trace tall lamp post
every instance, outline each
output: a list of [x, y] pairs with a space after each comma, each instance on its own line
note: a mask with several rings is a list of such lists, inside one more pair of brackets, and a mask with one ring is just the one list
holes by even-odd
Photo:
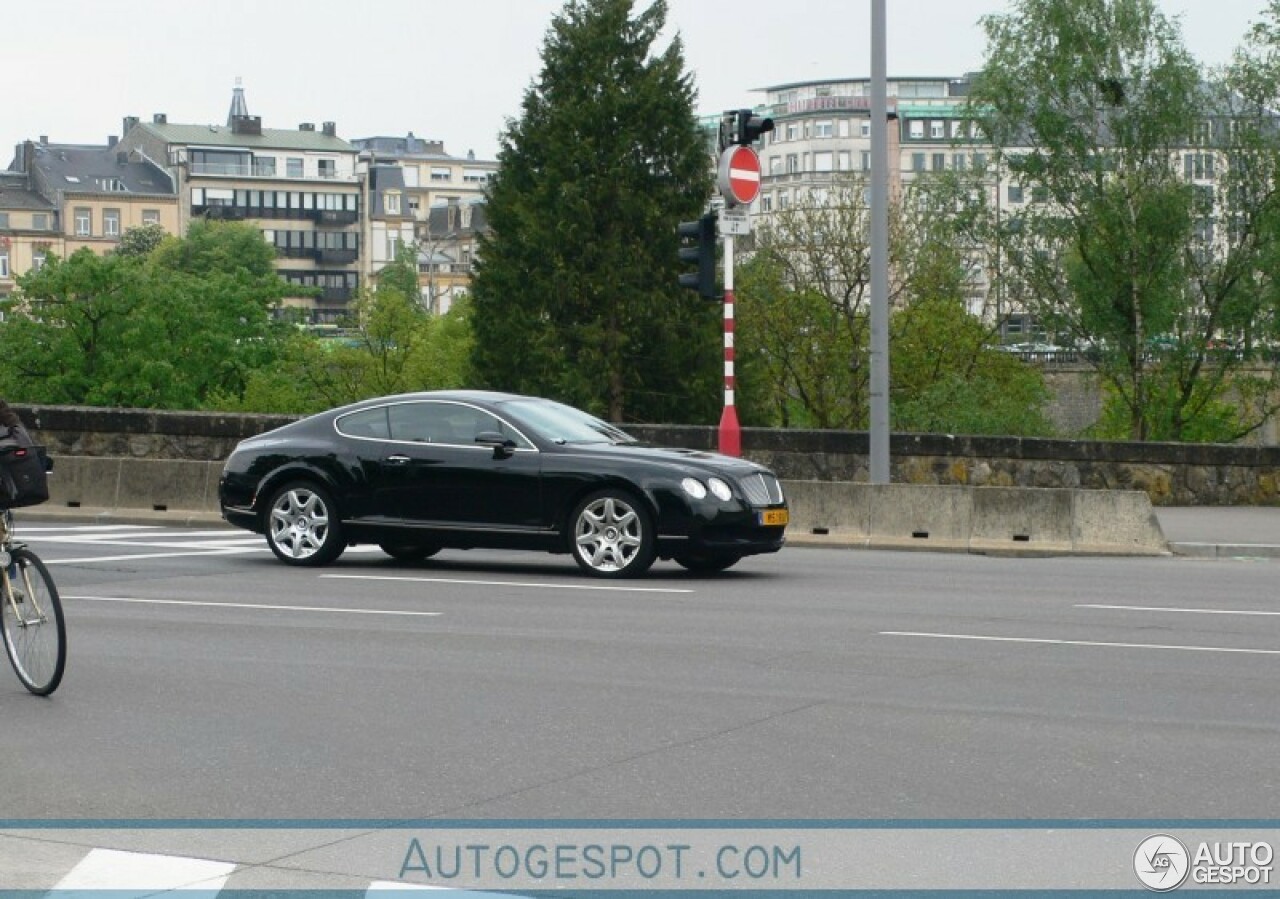
[[886, 42], [886, 0], [871, 0], [871, 173], [870, 200], [871, 228], [871, 255], [870, 436], [870, 483], [887, 485], [890, 480], [889, 428], [888, 284], [888, 172]]

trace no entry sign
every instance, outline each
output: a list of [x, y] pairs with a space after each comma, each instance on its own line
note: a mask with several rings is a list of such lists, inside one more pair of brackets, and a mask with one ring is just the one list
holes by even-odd
[[737, 145], [728, 147], [722, 154], [720, 159], [718, 183], [719, 189], [727, 204], [732, 205], [750, 205], [759, 194], [761, 179], [761, 168], [759, 158], [755, 150], [748, 146]]

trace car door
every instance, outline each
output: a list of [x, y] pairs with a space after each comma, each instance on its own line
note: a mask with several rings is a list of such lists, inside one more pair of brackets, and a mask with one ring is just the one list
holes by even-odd
[[[537, 529], [543, 524], [539, 454], [535, 448], [489, 412], [457, 401], [434, 400], [399, 403], [388, 407], [390, 438], [385, 445], [381, 490], [389, 506], [404, 523], [427, 527], [449, 527], [473, 530]], [[497, 432], [514, 438], [516, 446], [503, 454], [474, 442], [477, 434]]]

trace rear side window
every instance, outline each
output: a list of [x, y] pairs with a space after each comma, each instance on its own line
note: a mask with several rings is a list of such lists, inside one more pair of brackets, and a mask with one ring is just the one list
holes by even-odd
[[346, 436], [373, 439], [388, 439], [389, 433], [387, 407], [379, 407], [353, 413], [343, 416], [337, 420], [336, 425], [338, 432]]

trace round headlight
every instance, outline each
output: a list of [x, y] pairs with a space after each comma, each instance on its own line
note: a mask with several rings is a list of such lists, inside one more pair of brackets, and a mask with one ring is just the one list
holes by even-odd
[[729, 485], [724, 481], [718, 478], [713, 477], [708, 480], [708, 486], [712, 494], [722, 501], [729, 501], [732, 497], [732, 491]]
[[706, 487], [699, 481], [688, 476], [681, 481], [681, 487], [688, 495], [696, 499], [702, 499], [706, 497], [707, 493]]

